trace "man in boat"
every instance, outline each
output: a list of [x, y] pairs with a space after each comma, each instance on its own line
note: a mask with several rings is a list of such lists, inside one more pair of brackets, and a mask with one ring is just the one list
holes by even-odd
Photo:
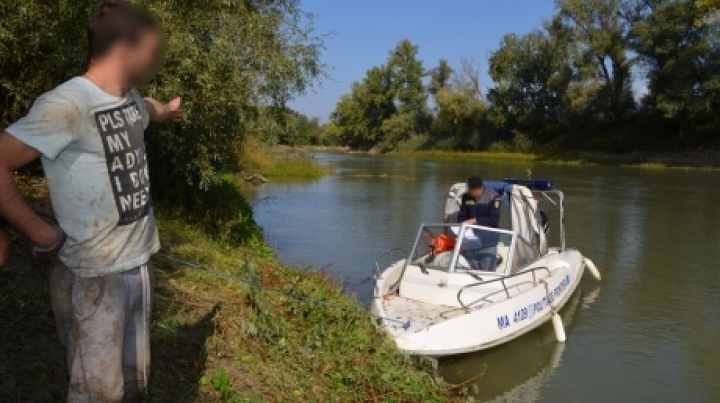
[[[160, 24], [145, 10], [122, 0], [106, 0], [91, 18], [87, 31], [91, 64], [85, 75], [73, 78], [37, 99], [26, 116], [0, 133], [0, 215], [34, 244], [33, 254], [38, 259], [55, 261], [50, 281], [52, 303], [61, 344], [66, 345], [70, 379], [67, 400], [71, 402], [133, 402], [141, 400], [149, 378], [150, 358], [149, 330], [153, 271], [149, 261], [160, 246], [151, 200], [144, 134], [149, 122], [180, 121], [183, 117], [180, 97], [166, 103], [142, 97], [136, 88], [150, 81], [162, 60], [162, 41]], [[51, 225], [38, 216], [23, 198], [14, 181], [13, 172], [41, 156], [53, 206], [59, 225]]]
[[473, 175], [467, 180], [467, 192], [462, 195], [460, 209], [458, 215], [458, 223], [464, 223], [495, 228], [499, 228], [502, 198], [494, 191], [483, 186], [483, 180], [479, 176]]
[[[481, 177], [473, 175], [467, 181], [467, 192], [462, 195], [460, 209], [458, 215], [458, 223], [463, 223], [493, 228], [499, 228], [501, 197], [494, 191], [485, 187]], [[498, 246], [499, 234], [487, 231], [471, 230], [472, 238], [463, 239], [461, 254], [467, 261], [472, 269], [476, 270], [493, 271], [503, 259], [495, 256], [494, 248]]]

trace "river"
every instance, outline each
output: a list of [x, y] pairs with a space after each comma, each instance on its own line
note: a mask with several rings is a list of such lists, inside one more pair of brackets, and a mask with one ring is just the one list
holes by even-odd
[[[394, 246], [409, 250], [421, 222], [440, 222], [444, 196], [452, 183], [464, 181], [472, 173], [488, 178], [525, 177], [528, 168], [536, 178], [550, 178], [565, 193], [567, 241], [593, 260], [604, 276], [600, 284], [587, 274], [563, 313], [569, 341], [558, 345], [548, 324], [506, 345], [486, 351], [447, 359], [440, 362], [441, 375], [450, 383], [468, 382], [483, 401], [605, 402], [610, 401], [695, 402], [720, 402], [720, 172], [716, 171], [492, 162], [404, 157], [333, 154], [317, 154], [319, 162], [336, 168], [336, 173], [312, 182], [272, 183], [253, 190], [256, 219], [265, 229], [266, 238], [282, 261], [298, 266], [314, 265], [344, 278], [349, 289], [364, 303], [371, 299], [371, 286], [365, 281], [372, 273], [376, 257]], [[550, 211], [551, 221], [558, 214]]]

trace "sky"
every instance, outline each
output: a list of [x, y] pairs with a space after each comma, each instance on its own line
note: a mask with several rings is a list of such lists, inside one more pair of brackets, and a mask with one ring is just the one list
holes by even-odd
[[551, 17], [554, 11], [554, 0], [302, 0], [302, 8], [316, 16], [315, 24], [318, 34], [332, 34], [326, 41], [326, 49], [322, 55], [322, 61], [328, 65], [330, 77], [322, 82], [307, 94], [292, 101], [291, 107], [311, 117], [318, 117], [325, 123], [341, 96], [349, 92], [353, 82], [361, 80], [369, 68], [386, 63], [389, 53], [401, 39], [408, 39], [419, 46], [419, 57], [423, 62], [426, 69], [436, 66], [439, 59], [446, 58], [452, 66], [457, 66], [461, 57], [473, 58], [480, 63], [483, 74], [483, 85], [487, 87], [491, 82], [487, 72], [489, 55], [498, 48], [502, 35], [512, 32], [522, 34], [542, 26], [542, 21]]

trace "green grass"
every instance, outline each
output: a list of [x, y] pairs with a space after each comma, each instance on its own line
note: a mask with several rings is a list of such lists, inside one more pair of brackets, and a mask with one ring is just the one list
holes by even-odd
[[319, 164], [315, 159], [312, 153], [302, 149], [272, 148], [254, 140], [250, 140], [246, 144], [238, 158], [242, 161], [240, 169], [245, 175], [259, 173], [268, 178], [273, 179], [316, 179], [334, 171], [330, 167]]
[[420, 150], [416, 151], [404, 151], [387, 153], [388, 155], [409, 156], [429, 157], [439, 159], [452, 159], [475, 160], [513, 161], [536, 161], [539, 157], [538, 155], [526, 153], [504, 152], [478, 151], [474, 152], [436, 150]]
[[273, 159], [266, 160], [258, 166], [257, 170], [264, 175], [269, 178], [279, 179], [284, 178], [314, 179], [319, 178], [333, 171], [332, 168], [318, 164], [313, 158], [307, 155], [303, 155], [283, 154], [285, 155], [274, 156]]
[[[300, 301], [275, 293], [247, 286], [156, 258], [154, 324], [152, 329], [153, 369], [147, 400], [151, 402], [374, 401], [392, 402], [443, 401], [460, 399], [444, 390], [427, 360], [423, 361], [400, 354], [393, 343], [378, 333], [366, 315], [365, 309], [345, 294], [331, 276], [312, 268], [298, 269], [280, 264], [260, 236], [247, 236], [242, 245], [222, 241], [177, 214], [169, 215], [161, 207], [158, 217], [164, 253], [204, 265], [272, 287], [341, 305], [344, 309]], [[63, 401], [68, 382], [63, 351], [57, 340], [48, 292], [48, 267], [33, 261], [29, 255], [29, 244], [14, 233], [14, 244], [10, 264], [0, 271], [0, 375], [0, 400], [8, 402], [43, 401]], [[44, 199], [42, 190], [34, 184], [24, 184], [22, 190], [37, 202]]]
[[630, 167], [655, 168], [707, 169], [719, 169], [719, 161], [708, 161], [698, 160], [691, 163], [683, 162], [677, 162], [671, 158], [664, 159], [660, 156], [644, 158], [635, 158], [621, 154], [605, 153], [590, 153], [586, 156], [581, 157], [574, 154], [552, 153], [531, 153], [478, 151], [472, 152], [437, 150], [420, 150], [416, 151], [402, 151], [395, 153], [387, 153], [391, 155], [425, 157], [440, 159], [481, 160], [503, 162], [525, 162], [572, 165], [608, 165]]
[[[192, 370], [196, 364], [190, 360], [177, 360], [174, 354], [186, 344], [177, 338], [183, 334], [204, 352], [203, 370], [199, 380], [198, 391], [204, 399], [232, 401], [255, 398], [259, 401], [440, 401], [445, 398], [427, 368], [419, 368], [417, 361], [401, 355], [389, 341], [379, 336], [365, 314], [365, 309], [347, 296], [328, 275], [310, 268], [300, 270], [278, 264], [265, 244], [258, 243], [238, 247], [219, 242], [181, 221], [161, 219], [161, 232], [166, 253], [283, 290], [342, 305], [344, 309], [300, 301], [272, 292], [255, 289], [201, 272], [158, 261], [158, 316], [155, 349], [168, 358], [158, 363], [152, 396], [160, 401], [177, 398], [178, 389], [173, 383], [175, 373]], [[205, 330], [197, 325], [205, 322], [212, 325]], [[163, 385], [173, 385], [167, 391]]]

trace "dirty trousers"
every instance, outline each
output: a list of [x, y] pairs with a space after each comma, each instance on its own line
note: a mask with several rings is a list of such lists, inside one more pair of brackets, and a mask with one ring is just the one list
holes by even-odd
[[54, 268], [51, 277], [51, 291], [52, 303], [61, 343], [66, 347], [70, 379], [67, 401], [71, 403], [139, 402], [146, 387], [150, 368], [150, 349], [149, 332], [152, 295], [152, 281], [153, 271], [150, 263], [128, 271], [103, 277], [85, 278], [74, 275], [69, 269], [58, 263]]

